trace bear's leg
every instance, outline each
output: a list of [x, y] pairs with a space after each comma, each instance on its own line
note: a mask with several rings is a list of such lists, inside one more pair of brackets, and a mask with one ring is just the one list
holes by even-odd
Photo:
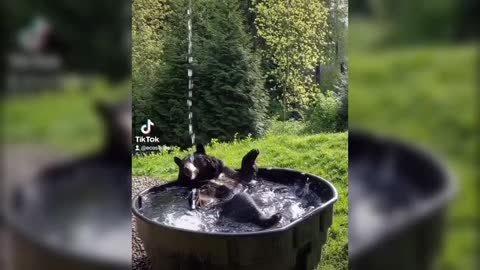
[[222, 205], [221, 217], [230, 218], [237, 222], [244, 223], [252, 223], [257, 225], [263, 228], [267, 228], [272, 226], [276, 224], [280, 221], [281, 217], [278, 213], [270, 217], [266, 217], [260, 210], [254, 201], [251, 196], [245, 193], [238, 193], [229, 200]]
[[256, 176], [257, 171], [256, 160], [260, 152], [256, 149], [253, 149], [245, 155], [242, 160], [241, 168], [239, 172], [240, 178], [240, 180], [247, 183], [254, 179]]

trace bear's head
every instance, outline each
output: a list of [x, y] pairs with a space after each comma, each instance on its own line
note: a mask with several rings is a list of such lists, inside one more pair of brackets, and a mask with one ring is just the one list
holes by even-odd
[[182, 159], [175, 157], [174, 158], [175, 163], [177, 164], [179, 168], [178, 181], [187, 184], [196, 184], [200, 182], [207, 181], [218, 177], [218, 175], [222, 172], [223, 166], [223, 162], [216, 158], [207, 155], [204, 146], [200, 144], [196, 144], [196, 152]]
[[105, 130], [105, 146], [106, 150], [112, 152], [111, 154], [116, 158], [124, 158], [130, 160], [131, 156], [132, 128], [132, 111], [131, 98], [114, 103], [107, 103], [103, 101], [97, 101], [96, 106], [96, 111], [100, 119]]

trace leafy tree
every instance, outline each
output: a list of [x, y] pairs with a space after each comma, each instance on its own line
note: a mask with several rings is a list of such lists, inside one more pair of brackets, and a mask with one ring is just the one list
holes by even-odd
[[328, 25], [330, 29], [329, 34], [331, 40], [330, 40], [334, 48], [334, 55], [331, 57], [333, 61], [338, 67], [342, 63], [347, 62], [347, 50], [348, 18], [348, 0], [329, 0], [330, 2], [331, 11], [329, 14], [329, 18]]
[[158, 75], [162, 63], [163, 43], [167, 25], [166, 18], [168, 17], [170, 10], [167, 0], [134, 0], [132, 3], [132, 87], [133, 109], [133, 125], [136, 127], [143, 125], [146, 119], [148, 119], [150, 110], [148, 101], [151, 97], [150, 93], [154, 86], [158, 81]]
[[282, 101], [285, 113], [288, 108], [296, 107], [305, 108], [313, 104], [320, 90], [314, 81], [313, 71], [315, 66], [328, 60], [326, 50], [328, 46], [327, 38], [329, 33], [328, 16], [329, 11], [324, 0], [261, 0], [255, 4], [257, 34], [266, 42], [263, 51], [264, 57], [271, 60], [273, 68], [268, 71], [268, 75], [275, 78], [279, 87], [282, 91]]
[[169, 7], [166, 0], [134, 0], [132, 4], [132, 72], [134, 84], [142, 84], [154, 81], [155, 76], [161, 64], [163, 37], [165, 30], [166, 24], [165, 20], [169, 13]]
[[347, 44], [348, 14], [348, 0], [331, 0], [331, 8], [332, 12], [330, 14], [329, 25], [331, 28], [331, 38], [332, 42], [335, 46], [334, 55], [332, 55], [333, 62], [336, 72], [335, 81], [332, 86], [329, 85], [327, 89], [332, 89], [336, 94], [341, 104], [339, 108], [336, 126], [336, 130], [341, 131], [348, 129], [348, 67]]
[[191, 143], [188, 134], [188, 108], [187, 104], [188, 88], [187, 68], [192, 68], [194, 81], [193, 99], [193, 120], [197, 141], [205, 143], [214, 138], [224, 141], [234, 139], [236, 133], [240, 137], [261, 135], [265, 130], [267, 97], [262, 86], [263, 78], [259, 68], [259, 62], [252, 50], [252, 42], [246, 32], [242, 14], [238, 0], [193, 0], [193, 52], [194, 62], [190, 65], [187, 60], [187, 19], [186, 12], [189, 0], [179, 0], [171, 3], [171, 14], [166, 18], [170, 23], [165, 33], [162, 63], [159, 75], [159, 80], [152, 92], [149, 106], [152, 112], [152, 119], [157, 125], [158, 135], [164, 144], [187, 146]]

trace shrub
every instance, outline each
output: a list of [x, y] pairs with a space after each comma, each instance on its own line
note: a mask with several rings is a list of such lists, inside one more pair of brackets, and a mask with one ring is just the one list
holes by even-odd
[[344, 72], [346, 73], [340, 75], [339, 79], [334, 86], [335, 92], [337, 97], [340, 102], [340, 106], [338, 111], [337, 120], [336, 131], [344, 131], [348, 129], [348, 72]]
[[300, 135], [304, 133], [305, 129], [305, 123], [301, 121], [288, 120], [290, 121], [272, 121], [272, 122], [269, 129], [267, 133], [267, 135], [277, 136], [286, 135]]
[[325, 94], [321, 92], [318, 96], [317, 101], [315, 105], [311, 111], [308, 117], [307, 130], [314, 133], [327, 132], [332, 132], [336, 131], [337, 127], [337, 123], [339, 111], [341, 107], [341, 102], [333, 91], [327, 91]]

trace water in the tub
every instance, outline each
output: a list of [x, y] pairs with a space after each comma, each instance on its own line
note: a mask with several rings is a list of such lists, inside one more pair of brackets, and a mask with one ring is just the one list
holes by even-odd
[[[220, 232], [231, 233], [259, 231], [263, 229], [251, 223], [239, 223], [228, 219], [220, 218], [220, 210], [217, 206], [209, 209], [200, 209], [192, 210], [188, 202], [189, 190], [184, 187], [173, 186], [159, 192], [142, 197], [142, 213], [147, 217], [157, 222], [165, 225], [188, 230], [208, 232]], [[322, 204], [321, 200], [316, 193], [311, 190], [309, 182], [299, 182], [292, 185], [285, 185], [259, 179], [251, 183], [249, 188], [243, 192], [250, 194], [261, 210], [266, 216], [270, 216], [276, 213], [280, 213], [282, 217], [281, 221], [274, 228], [283, 227], [306, 214]]]

